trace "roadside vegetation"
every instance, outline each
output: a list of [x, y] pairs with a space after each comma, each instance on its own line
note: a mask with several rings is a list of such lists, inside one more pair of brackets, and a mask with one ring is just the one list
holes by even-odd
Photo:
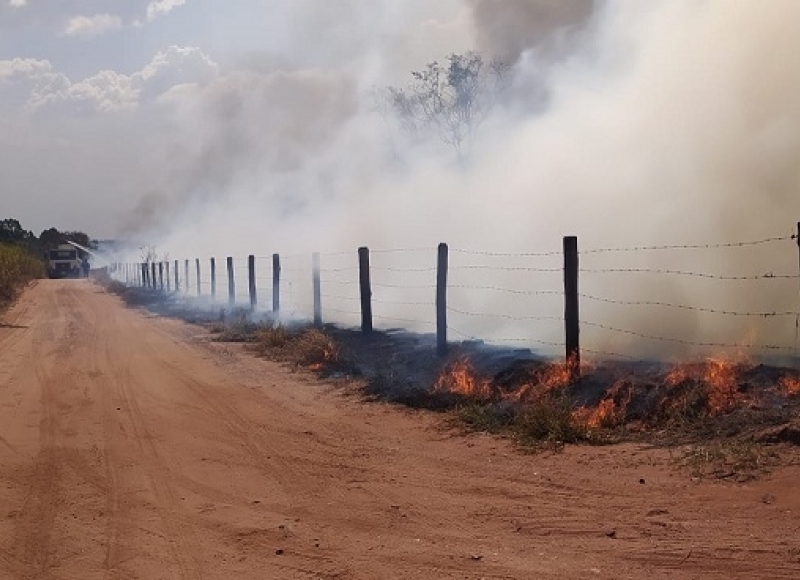
[[45, 265], [43, 260], [34, 255], [24, 247], [0, 242], [0, 308], [4, 307], [14, 299], [21, 288], [34, 279], [43, 277], [45, 273]]
[[18, 220], [12, 218], [0, 219], [0, 308], [4, 307], [14, 300], [21, 289], [32, 280], [45, 277], [47, 273], [47, 265], [45, 259], [46, 251], [70, 240], [88, 247], [92, 244], [88, 235], [82, 232], [62, 232], [54, 228], [45, 229], [38, 237], [32, 232], [23, 228]]

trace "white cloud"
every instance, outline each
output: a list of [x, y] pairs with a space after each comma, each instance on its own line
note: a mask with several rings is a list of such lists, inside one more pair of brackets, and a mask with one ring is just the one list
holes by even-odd
[[122, 28], [122, 21], [120, 17], [106, 13], [90, 16], [78, 16], [70, 19], [67, 23], [63, 31], [63, 36], [82, 38], [90, 38], [111, 32]]
[[151, 21], [162, 15], [164, 15], [176, 8], [182, 6], [186, 3], [186, 0], [157, 0], [150, 3], [147, 7], [146, 13], [148, 21]]
[[106, 113], [136, 109], [141, 103], [154, 100], [177, 86], [203, 85], [218, 77], [218, 67], [200, 48], [171, 46], [166, 50], [157, 54], [141, 71], [128, 75], [109, 70], [102, 71], [90, 77], [73, 83], [65, 74], [54, 71], [50, 61], [31, 59], [0, 60], [0, 104], [8, 104], [13, 107], [22, 106], [32, 111], [55, 106], [65, 106], [74, 111]]
[[12, 60], [0, 60], [0, 103], [12, 105], [12, 107], [30, 105], [50, 95], [67, 89], [70, 85], [70, 81], [65, 75], [54, 71], [51, 63], [46, 60], [16, 58]]
[[24, 7], [27, 5], [27, 0], [9, 0], [8, 6], [15, 8]]

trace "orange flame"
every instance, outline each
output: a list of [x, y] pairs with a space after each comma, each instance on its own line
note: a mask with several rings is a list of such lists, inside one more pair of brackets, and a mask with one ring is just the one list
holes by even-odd
[[630, 384], [624, 381], [617, 381], [608, 391], [605, 396], [594, 409], [583, 407], [575, 411], [573, 415], [576, 420], [592, 430], [604, 427], [611, 427], [618, 424], [624, 420], [627, 409], [632, 397], [632, 390]]
[[787, 377], [789, 376], [781, 378], [780, 383], [781, 387], [787, 394], [792, 395], [800, 394], [800, 377]]
[[674, 387], [687, 381], [696, 381], [701, 383], [705, 386], [707, 395], [709, 412], [714, 416], [735, 409], [745, 398], [739, 390], [739, 379], [743, 367], [750, 364], [743, 361], [734, 361], [722, 358], [710, 358], [699, 364], [685, 364], [675, 367], [667, 376], [665, 381], [668, 386]]
[[478, 377], [474, 370], [473, 366], [467, 358], [461, 357], [446, 367], [435, 383], [434, 387], [434, 391], [452, 393], [482, 400], [490, 399], [492, 395], [491, 381], [487, 379]]

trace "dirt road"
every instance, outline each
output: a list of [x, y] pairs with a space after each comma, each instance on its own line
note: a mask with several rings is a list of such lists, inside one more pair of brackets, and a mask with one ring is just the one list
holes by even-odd
[[43, 281], [28, 289], [17, 305], [0, 319], [0, 579], [60, 579], [483, 578], [800, 578], [800, 468], [788, 467], [750, 484], [695, 480], [671, 467], [668, 453], [632, 447], [572, 448], [559, 455], [521, 455], [504, 442], [485, 436], [463, 436], [442, 426], [441, 417], [361, 402], [354, 395], [244, 353], [234, 345], [212, 344], [200, 328], [130, 310], [89, 281]]

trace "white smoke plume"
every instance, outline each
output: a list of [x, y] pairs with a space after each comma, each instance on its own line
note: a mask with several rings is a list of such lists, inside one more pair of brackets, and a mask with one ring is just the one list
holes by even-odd
[[[581, 248], [738, 241], [790, 236], [800, 215], [800, 70], [792, 60], [800, 49], [800, 3], [790, 0], [705, 0], [571, 2], [468, 0], [328, 4], [303, 0], [278, 11], [290, 31], [276, 53], [247, 55], [209, 78], [164, 89], [150, 106], [161, 122], [157, 164], [127, 231], [175, 258], [216, 257], [344, 251], [353, 253], [336, 264], [351, 266], [358, 245], [379, 249], [432, 248], [428, 253], [375, 254], [381, 267], [432, 267], [437, 242], [468, 250], [516, 253], [555, 252], [553, 256], [494, 257], [454, 253], [453, 284], [559, 291], [559, 272], [460, 270], [456, 267], [490, 265], [558, 270], [562, 235], [578, 235]], [[373, 88], [404, 83], [428, 62], [474, 48], [512, 64], [509, 92], [478, 132], [468, 165], [456, 163], [452, 150], [438, 141], [412, 144], [374, 109]], [[798, 311], [798, 280], [731, 281], [650, 274], [584, 273], [580, 278], [584, 294], [623, 301], [652, 301], [739, 312]], [[734, 317], [688, 309], [622, 306], [582, 299], [583, 321], [692, 342], [794, 345], [795, 318]], [[583, 254], [582, 266], [588, 269], [656, 268], [726, 275], [797, 273], [797, 247], [789, 240], [751, 248]], [[506, 314], [509, 319], [452, 314], [453, 328], [488, 339], [516, 338], [558, 343], [562, 340], [560, 297], [518, 296], [453, 287], [450, 303], [465, 312]], [[584, 345], [597, 350], [658, 356], [696, 351], [693, 347], [584, 326]], [[432, 301], [429, 290], [384, 289], [375, 289], [388, 302]], [[434, 319], [430, 309], [387, 304], [385, 316]], [[430, 280], [431, 273], [384, 274], [384, 281], [413, 284]], [[293, 286], [298, 304], [307, 298], [302, 271]], [[338, 296], [355, 288], [325, 289]], [[557, 320], [525, 320], [529, 316], [552, 316]], [[339, 302], [342, 311], [356, 305]]]

